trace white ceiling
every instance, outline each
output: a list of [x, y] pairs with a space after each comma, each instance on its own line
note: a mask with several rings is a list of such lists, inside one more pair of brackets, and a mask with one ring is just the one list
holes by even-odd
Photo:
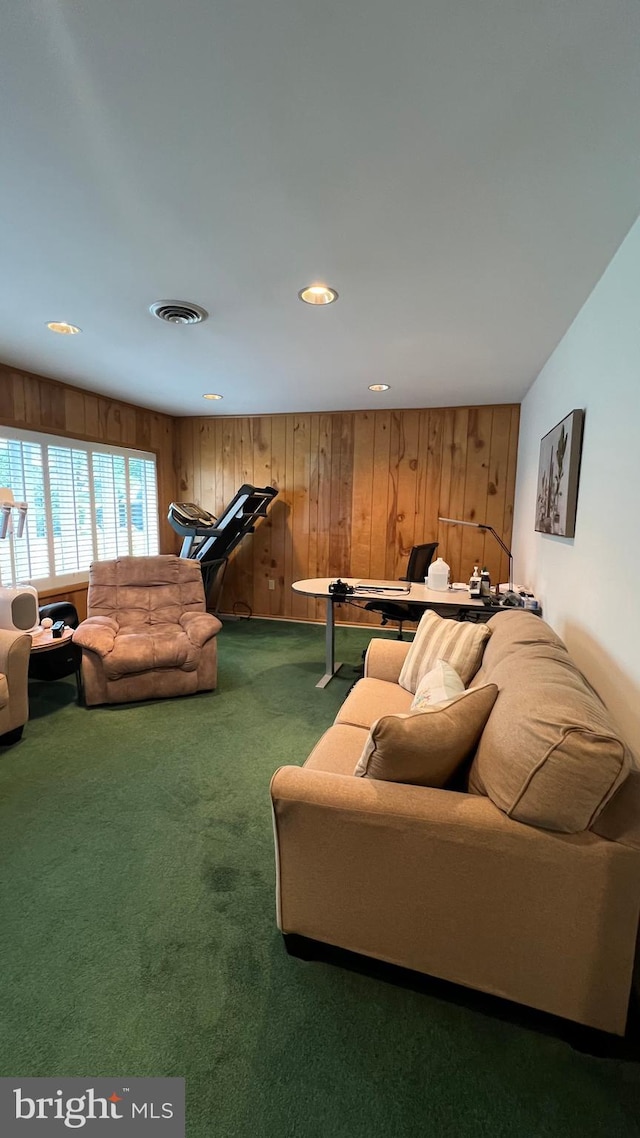
[[[177, 414], [232, 414], [519, 401], [587, 297], [640, 210], [640, 3], [625, 0], [267, 0], [0, 0], [1, 157], [0, 202], [0, 360]], [[193, 328], [161, 324], [147, 312], [161, 298], [194, 301], [211, 311], [209, 321]], [[338, 288], [340, 299], [328, 308], [309, 308], [296, 299], [299, 288], [318, 279]], [[81, 337], [55, 336], [44, 327], [48, 320], [69, 320], [84, 329]], [[366, 388], [371, 382], [388, 382], [392, 390], [374, 397]], [[223, 393], [224, 403], [202, 403], [205, 390]]]

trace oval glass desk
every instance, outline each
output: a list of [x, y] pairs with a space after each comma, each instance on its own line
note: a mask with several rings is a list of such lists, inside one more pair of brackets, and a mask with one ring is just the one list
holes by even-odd
[[449, 608], [457, 610], [477, 608], [484, 609], [485, 605], [483, 600], [469, 598], [467, 592], [450, 590], [445, 592], [431, 590], [422, 584], [393, 581], [385, 582], [385, 589], [375, 582], [360, 578], [342, 578], [346, 584], [357, 587], [357, 591], [345, 597], [337, 597], [329, 591], [329, 585], [336, 581], [334, 577], [295, 581], [291, 587], [296, 592], [326, 600], [325, 669], [325, 673], [315, 686], [323, 689], [342, 665], [335, 661], [335, 636], [334, 605], [355, 600], [366, 601], [383, 598], [413, 605], [421, 605], [425, 608]]

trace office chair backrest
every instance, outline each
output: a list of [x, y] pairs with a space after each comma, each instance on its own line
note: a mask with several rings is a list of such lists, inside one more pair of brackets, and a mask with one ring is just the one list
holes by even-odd
[[412, 582], [423, 583], [432, 560], [438, 547], [438, 541], [419, 545], [413, 547], [410, 554], [405, 579]]
[[[370, 611], [379, 612], [382, 616], [382, 624], [386, 625], [390, 619], [399, 623], [398, 639], [402, 641], [402, 628], [404, 621], [419, 622], [424, 611], [422, 606], [404, 603], [400, 600], [378, 599], [366, 603], [365, 608]], [[428, 568], [438, 546], [438, 542], [432, 542], [413, 547], [409, 557], [406, 576], [399, 579], [418, 583], [422, 583], [427, 574]]]

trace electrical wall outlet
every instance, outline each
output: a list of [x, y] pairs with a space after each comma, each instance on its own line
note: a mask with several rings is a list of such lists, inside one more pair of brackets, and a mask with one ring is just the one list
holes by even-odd
[[268, 583], [268, 587], [271, 591], [275, 590], [275, 579], [271, 578]]

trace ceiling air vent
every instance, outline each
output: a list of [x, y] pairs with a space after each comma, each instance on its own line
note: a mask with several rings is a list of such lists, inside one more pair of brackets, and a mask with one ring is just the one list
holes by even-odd
[[196, 304], [170, 300], [164, 300], [152, 304], [149, 309], [152, 315], [165, 322], [184, 325], [200, 323], [206, 319], [208, 315], [207, 311]]

